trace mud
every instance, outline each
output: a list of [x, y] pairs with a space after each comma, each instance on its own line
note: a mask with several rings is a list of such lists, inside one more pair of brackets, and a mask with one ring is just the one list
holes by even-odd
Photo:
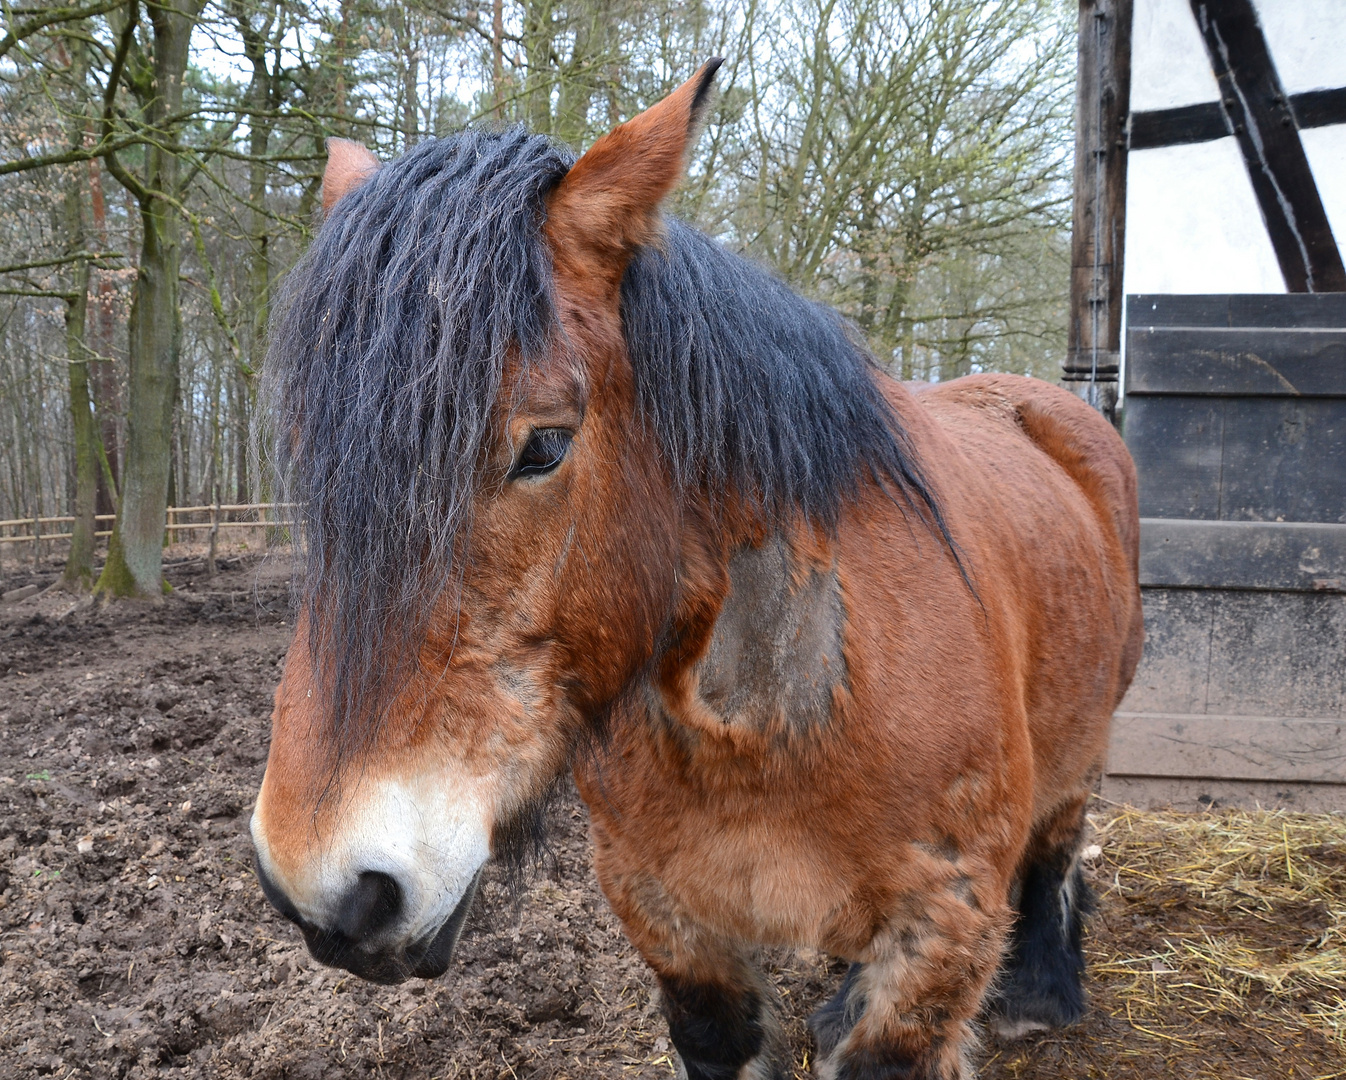
[[[655, 1078], [674, 1074], [667, 1033], [653, 1001], [651, 978], [623, 937], [591, 875], [584, 807], [568, 792], [551, 813], [551, 851], [522, 892], [510, 894], [498, 874], [486, 881], [450, 972], [440, 980], [380, 988], [310, 961], [295, 930], [268, 909], [253, 875], [247, 821], [266, 757], [268, 710], [290, 632], [284, 568], [237, 559], [222, 575], [206, 581], [197, 562], [172, 569], [175, 591], [162, 605], [98, 609], [52, 593], [0, 606], [0, 1077], [267, 1077]], [[980, 1053], [986, 1077], [1314, 1076], [1341, 1069], [1340, 1048], [1312, 1039], [1288, 1059], [1277, 1047], [1273, 1016], [1260, 1026], [1256, 1001], [1217, 1017], [1174, 1019], [1176, 1037], [1194, 1051], [1140, 1034], [1110, 1007], [1107, 984], [1096, 984], [1091, 1018], [1073, 1030], [1007, 1046], [988, 1041]], [[772, 953], [763, 959], [782, 992], [800, 1076], [809, 1076], [812, 1048], [802, 1020], [837, 984], [845, 966], [821, 956]], [[1106, 897], [1090, 949], [1136, 949], [1163, 933], [1165, 911]]]

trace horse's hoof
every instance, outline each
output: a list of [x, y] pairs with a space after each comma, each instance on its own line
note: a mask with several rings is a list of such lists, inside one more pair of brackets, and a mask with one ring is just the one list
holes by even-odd
[[1011, 1018], [996, 1016], [989, 1019], [988, 1026], [995, 1039], [1006, 1042], [1017, 1041], [1035, 1033], [1053, 1031], [1058, 1026], [1044, 1020], [1029, 1018]]

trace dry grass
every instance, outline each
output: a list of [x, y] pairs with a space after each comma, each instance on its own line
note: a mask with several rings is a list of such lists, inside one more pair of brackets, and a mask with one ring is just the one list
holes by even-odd
[[1103, 849], [1097, 863], [1096, 885], [1105, 899], [1173, 912], [1172, 930], [1155, 937], [1152, 950], [1138, 955], [1103, 954], [1091, 956], [1093, 979], [1106, 982], [1134, 1024], [1170, 1016], [1175, 1005], [1197, 1018], [1213, 1013], [1243, 1012], [1251, 1006], [1282, 1023], [1317, 1031], [1346, 1050], [1346, 816], [1278, 811], [1226, 811], [1197, 814], [1161, 813], [1122, 808], [1094, 815], [1095, 842]]
[[980, 1080], [1268, 1080], [1273, 1077], [1315, 1080], [1346, 1078], [1346, 816], [1268, 811], [1151, 812], [1099, 802], [1095, 806], [1088, 874], [1100, 900], [1087, 934], [1090, 1006], [1084, 1021], [1068, 1030], [988, 1047]]

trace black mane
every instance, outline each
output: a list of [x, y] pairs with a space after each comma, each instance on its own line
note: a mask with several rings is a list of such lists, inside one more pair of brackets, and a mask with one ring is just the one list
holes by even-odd
[[[390, 657], [413, 654], [432, 601], [451, 585], [481, 473], [480, 454], [512, 348], [527, 361], [543, 362], [559, 338], [543, 224], [546, 197], [575, 161], [569, 151], [517, 128], [501, 132], [473, 131], [421, 144], [341, 200], [288, 280], [274, 327], [265, 383], [281, 494], [299, 505], [304, 544], [301, 601], [309, 611], [313, 656], [333, 693], [334, 727], [353, 746], [374, 726], [345, 721], [371, 717], [405, 671], [388, 668]], [[877, 479], [944, 531], [938, 506], [899, 424], [875, 385], [867, 352], [835, 312], [797, 296], [767, 273], [677, 221], [670, 221], [661, 246], [638, 253], [622, 282], [622, 316], [642, 410], [659, 439], [678, 483], [741, 496], [773, 518], [801, 514], [825, 526], [834, 526], [841, 506], [868, 477]]]
[[866, 477], [888, 483], [910, 507], [920, 504], [942, 526], [942, 516], [902, 428], [874, 381], [874, 366], [857, 333], [832, 309], [799, 296], [752, 261], [739, 257], [681, 221], [668, 220], [662, 244], [636, 253], [622, 282], [622, 320], [642, 411], [653, 426], [679, 482], [743, 498], [771, 520], [787, 519], [800, 512], [815, 523], [833, 527], [842, 504]]

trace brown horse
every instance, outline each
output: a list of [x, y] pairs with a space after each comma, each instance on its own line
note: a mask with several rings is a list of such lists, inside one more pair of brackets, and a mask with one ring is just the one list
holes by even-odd
[[518, 850], [546, 793], [569, 767], [590, 810], [597, 872], [607, 897], [658, 980], [672, 1038], [689, 1078], [784, 1077], [789, 1069], [772, 992], [752, 963], [758, 944], [806, 945], [852, 962], [839, 994], [812, 1018], [822, 1076], [964, 1078], [972, 1023], [983, 1008], [1005, 1029], [1063, 1025], [1081, 1015], [1083, 883], [1076, 865], [1086, 801], [1103, 765], [1109, 723], [1141, 649], [1135, 472], [1115, 431], [1071, 394], [1029, 377], [986, 375], [910, 390], [882, 376], [843, 321], [658, 210], [679, 177], [717, 61], [672, 95], [601, 139], [578, 159], [518, 129], [431, 141], [384, 168], [360, 148], [333, 140], [323, 195], [329, 217], [291, 283], [270, 359], [277, 453], [305, 517], [307, 563], [296, 635], [276, 697], [269, 762], [252, 823], [261, 880], [270, 899], [301, 927], [316, 957], [381, 982], [443, 973], [486, 860]]

